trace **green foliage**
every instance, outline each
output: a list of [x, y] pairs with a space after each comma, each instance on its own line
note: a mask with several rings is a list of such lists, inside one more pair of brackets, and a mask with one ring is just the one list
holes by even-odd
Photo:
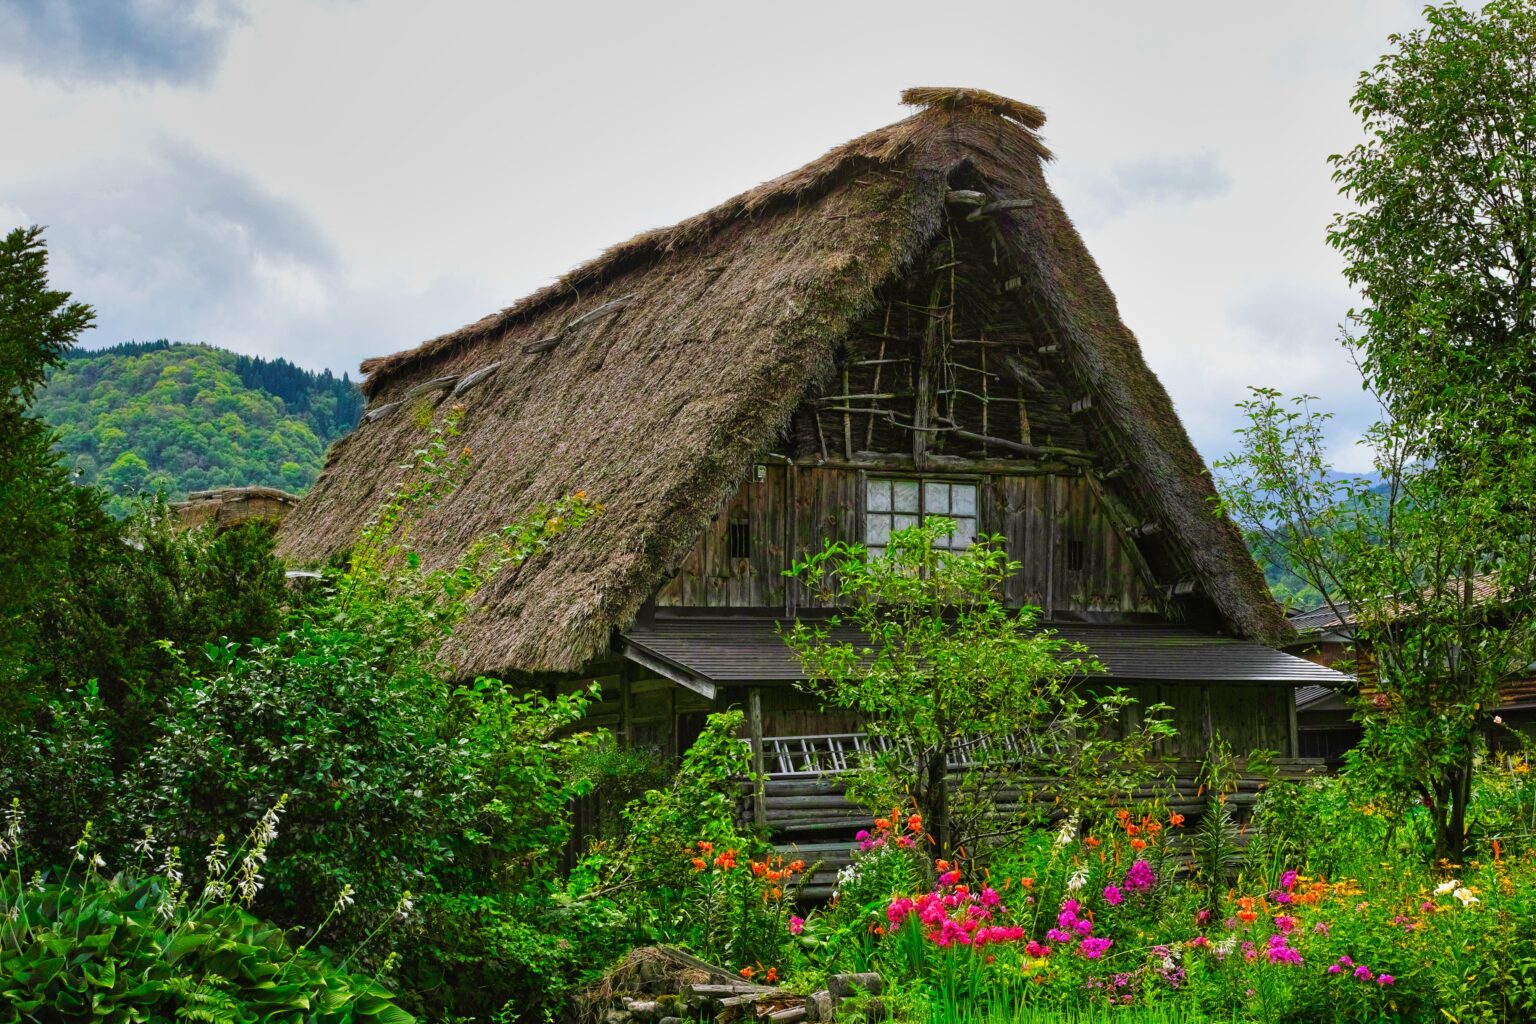
[[[1005, 556], [1000, 539], [984, 537], [962, 551], [944, 550], [953, 523], [939, 517], [895, 534], [881, 557], [869, 558], [863, 546], [833, 543], [794, 566], [790, 574], [835, 597], [847, 607], [823, 622], [798, 621], [784, 637], [804, 664], [810, 687], [825, 703], [868, 715], [866, 728], [877, 741], [848, 792], [873, 809], [917, 805], [941, 855], [981, 842], [1007, 840], [1037, 812], [1032, 796], [1039, 778], [1048, 778], [1049, 795], [1086, 810], [1127, 793], [1149, 774], [1148, 756], [1156, 740], [1173, 734], [1158, 705], [1148, 707], [1138, 728], [1122, 729], [1122, 712], [1135, 702], [1123, 689], [1102, 687], [1093, 693], [1083, 677], [1099, 669], [1088, 651], [1036, 626], [1037, 609], [1008, 610], [1000, 598], [1002, 581], [1019, 567]], [[867, 639], [855, 644], [835, 639], [832, 630], [846, 620]], [[958, 785], [945, 785], [949, 765], [964, 763]], [[1019, 795], [1005, 814], [998, 794], [1010, 789]]]
[[[139, 590], [107, 576], [102, 585], [134, 594], [155, 623], [178, 623], [178, 635], [205, 641], [185, 652], [167, 641], [152, 649], [160, 660], [143, 685], [110, 698], [106, 687], [57, 685], [44, 691], [21, 730], [6, 732], [0, 774], [22, 794], [28, 814], [53, 837], [93, 821], [106, 850], [126, 851], [143, 822], [198, 863], [210, 835], [227, 823], [253, 824], [279, 794], [287, 794], [289, 834], [284, 859], [271, 865], [254, 909], [282, 926], [314, 926], [315, 908], [331, 905], [341, 890], [354, 908], [329, 929], [339, 940], [360, 944], [408, 890], [417, 894], [419, 924], [399, 937], [400, 970], [418, 1004], [440, 1014], [464, 1006], [489, 1013], [511, 997], [513, 984], [540, 984], [539, 957], [523, 973], [475, 974], [457, 968], [528, 922], [526, 910], [554, 885], [558, 856], [569, 837], [568, 802], [588, 787], [571, 765], [597, 741], [577, 728], [591, 695], [542, 696], [484, 678], [456, 686], [439, 654], [477, 590], [501, 571], [526, 559], [594, 513], [591, 502], [570, 497], [473, 545], [457, 563], [426, 569], [414, 549], [413, 529], [420, 512], [450, 492], [468, 469], [467, 453], [453, 449], [454, 411], [415, 454], [412, 478], [369, 523], [344, 568], [327, 574], [304, 601], [280, 609], [261, 588], [282, 585], [265, 534], [184, 535], [157, 518], [130, 522]], [[237, 626], [264, 634], [239, 640], [209, 631]], [[379, 967], [385, 951], [364, 947], [358, 962]], [[216, 591], [228, 596], [222, 607], [210, 607], [205, 598]]]
[[115, 515], [127, 514], [140, 492], [159, 492], [176, 501], [190, 491], [228, 486], [268, 485], [302, 493], [318, 474], [327, 446], [355, 426], [361, 414], [362, 396], [350, 379], [306, 372], [283, 360], [267, 361], [208, 346], [156, 342], [126, 344], [98, 350], [75, 350], [53, 371], [37, 397], [34, 413], [54, 427], [68, 465], [82, 483], [99, 485], [111, 495], [107, 506]]
[[53, 435], [44, 423], [28, 414], [28, 407], [47, 374], [94, 319], [92, 309], [47, 286], [47, 256], [40, 228], [15, 229], [0, 239], [0, 620], [10, 625], [0, 636], [0, 683], [10, 690], [26, 674], [34, 659], [49, 646], [40, 618], [58, 602], [67, 600], [67, 570], [75, 537], [96, 538], [108, 531], [95, 495], [73, 489], [52, 451]]
[[734, 710], [710, 715], [699, 737], [684, 755], [681, 764], [667, 786], [648, 791], [625, 810], [627, 840], [621, 854], [622, 873], [643, 891], [667, 893], [685, 888], [694, 872], [683, 852], [699, 840], [746, 853], [754, 845], [738, 831], [735, 817], [741, 782], [750, 776], [750, 753], [738, 737], [744, 714]]
[[[296, 946], [282, 929], [258, 920], [243, 908], [252, 866], [259, 871], [274, 833], [276, 808], [265, 817], [263, 832], [252, 832], [239, 864], [210, 862], [213, 883], [194, 895], [181, 878], [177, 850], [166, 851], [166, 874], [153, 874], [134, 867], [109, 876], [97, 870], [105, 865], [90, 842], [90, 830], [76, 843], [68, 869], [26, 873], [23, 867], [20, 812], [12, 805], [0, 846], [12, 859], [0, 880], [0, 1022], [46, 1021], [73, 1022], [167, 1020], [229, 1022], [272, 1021], [299, 1024], [408, 1024], [415, 1019], [396, 1004], [390, 993], [370, 977], [333, 965], [327, 957], [309, 948], [319, 931]], [[154, 848], [148, 831], [139, 845], [139, 865]]]

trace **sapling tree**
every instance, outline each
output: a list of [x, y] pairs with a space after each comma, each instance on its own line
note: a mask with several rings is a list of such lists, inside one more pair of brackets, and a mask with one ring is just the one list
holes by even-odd
[[860, 713], [873, 742], [850, 783], [850, 794], [870, 807], [915, 806], [943, 858], [963, 849], [1003, 845], [1059, 807], [1090, 813], [1148, 779], [1154, 742], [1173, 733], [1158, 704], [1144, 709], [1139, 723], [1128, 726], [1133, 697], [1094, 678], [1102, 669], [1088, 650], [1038, 625], [1038, 608], [1009, 609], [1001, 598], [1003, 581], [1020, 566], [1007, 558], [999, 537], [982, 537], [966, 550], [949, 550], [944, 542], [954, 524], [938, 517], [895, 534], [883, 554], [872, 558], [861, 545], [836, 542], [796, 563], [789, 574], [837, 601], [841, 609], [827, 620], [798, 620], [784, 635], [804, 665], [810, 688], [824, 703]]
[[1474, 12], [1452, 4], [1426, 9], [1427, 27], [1391, 39], [1394, 49], [1361, 76], [1351, 104], [1365, 127], [1366, 141], [1332, 160], [1336, 181], [1353, 208], [1335, 219], [1328, 236], [1363, 299], [1345, 339], [1381, 412], [1362, 443], [1373, 457], [1375, 476], [1341, 477], [1333, 471], [1324, 442], [1326, 419], [1303, 398], [1288, 402], [1272, 389], [1256, 389], [1236, 455], [1222, 462], [1224, 509], [1320, 592], [1363, 654], [1362, 676], [1375, 698], [1360, 717], [1367, 733], [1354, 765], [1385, 794], [1428, 808], [1437, 856], [1459, 858], [1464, 850], [1474, 762], [1502, 679], [1532, 660], [1536, 565], [1536, 290], [1536, 7], [1520, 0], [1500, 0]]

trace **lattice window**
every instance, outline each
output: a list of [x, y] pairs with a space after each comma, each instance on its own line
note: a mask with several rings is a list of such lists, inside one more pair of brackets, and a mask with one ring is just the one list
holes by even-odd
[[728, 557], [733, 560], [740, 559], [749, 559], [751, 555], [751, 532], [749, 520], [744, 517], [738, 516], [730, 520], [728, 524]]
[[893, 532], [915, 526], [930, 517], [941, 516], [953, 521], [955, 529], [951, 536], [939, 539], [938, 546], [952, 550], [962, 550], [973, 544], [977, 531], [977, 484], [970, 482], [871, 476], [867, 480], [866, 494], [865, 541], [871, 557], [878, 557], [884, 551]]

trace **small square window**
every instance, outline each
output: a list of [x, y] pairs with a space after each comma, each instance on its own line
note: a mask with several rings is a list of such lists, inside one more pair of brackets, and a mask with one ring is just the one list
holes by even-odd
[[939, 539], [938, 546], [950, 550], [960, 550], [972, 546], [977, 535], [977, 484], [966, 482], [870, 477], [866, 482], [865, 542], [872, 559], [882, 553], [893, 533], [916, 526], [929, 517], [943, 517], [954, 522], [954, 531], [951, 536]]

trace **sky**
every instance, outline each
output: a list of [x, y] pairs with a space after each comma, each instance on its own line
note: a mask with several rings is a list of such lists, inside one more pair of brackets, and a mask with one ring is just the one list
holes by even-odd
[[1342, 201], [1326, 158], [1361, 141], [1348, 101], [1358, 74], [1388, 49], [1387, 36], [1421, 24], [1420, 3], [1379, 0], [990, 2], [951, 6], [893, 0], [527, 3], [509, 0], [0, 0], [0, 227], [45, 224], [55, 280], [99, 312], [86, 346], [162, 338], [202, 342], [354, 375], [361, 358], [402, 349], [503, 307], [633, 233], [679, 221], [906, 113], [897, 96], [908, 85], [974, 86], [1041, 106], [1048, 115], [1043, 137], [1057, 155], [1048, 176], [1118, 297], [1122, 313], [1207, 460], [1231, 450], [1248, 386], [1315, 395], [1333, 413], [1338, 465], [1364, 469], [1354, 443], [1374, 413], [1338, 339], [1354, 298], [1324, 232]]

